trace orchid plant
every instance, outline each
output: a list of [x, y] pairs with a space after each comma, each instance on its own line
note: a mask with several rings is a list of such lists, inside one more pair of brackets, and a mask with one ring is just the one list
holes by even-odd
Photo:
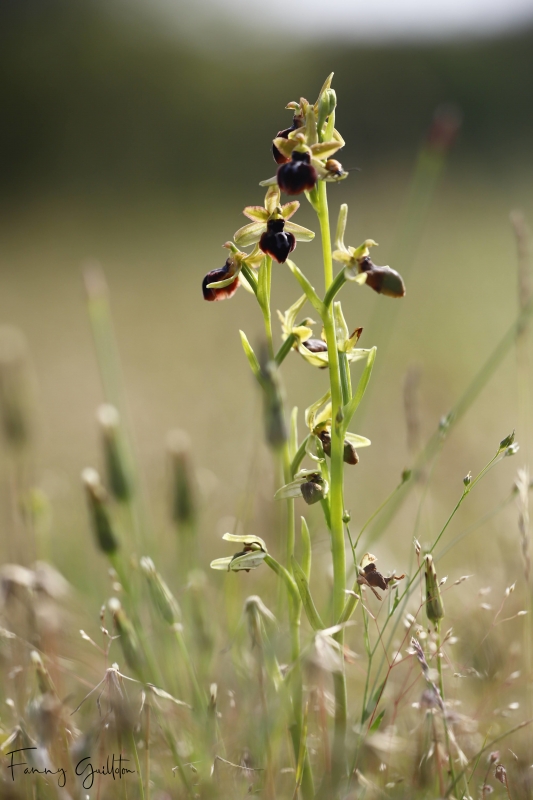
[[[333, 250], [327, 200], [327, 183], [346, 179], [348, 174], [334, 157], [345, 143], [335, 126], [336, 96], [328, 76], [314, 105], [303, 98], [286, 106], [293, 111], [293, 124], [273, 138], [272, 149], [278, 168], [275, 176], [260, 183], [267, 188], [264, 206], [247, 206], [242, 213], [252, 221], [239, 229], [224, 246], [231, 251], [224, 267], [210, 271], [203, 281], [204, 298], [209, 301], [228, 299], [242, 283], [256, 297], [265, 322], [266, 352], [256, 354], [242, 330], [241, 337], [246, 356], [265, 397], [267, 437], [281, 466], [284, 482], [276, 491], [275, 498], [287, 504], [285, 564], [278, 562], [268, 552], [266, 543], [255, 536], [225, 534], [224, 539], [242, 545], [237, 554], [213, 560], [210, 567], [231, 572], [255, 569], [266, 563], [283, 579], [288, 591], [291, 638], [292, 673], [298, 670], [300, 655], [300, 618], [303, 608], [314, 631], [326, 631], [337, 649], [338, 666], [333, 673], [335, 692], [335, 726], [330, 790], [335, 794], [347, 774], [346, 749], [347, 700], [343, 657], [343, 631], [356, 605], [346, 589], [347, 576], [344, 489], [344, 466], [359, 463], [358, 449], [371, 445], [369, 439], [348, 430], [372, 373], [377, 348], [362, 349], [357, 347], [363, 328], [350, 329], [337, 296], [347, 282], [368, 287], [391, 298], [404, 297], [405, 289], [401, 276], [388, 266], [378, 267], [372, 262], [369, 249], [377, 244], [370, 238], [355, 248], [344, 243], [348, 206], [341, 205]], [[329, 533], [333, 566], [333, 585], [327, 629], [320, 617], [309, 587], [311, 556], [309, 538], [302, 529], [303, 567], [295, 561], [295, 498], [302, 498], [307, 505], [321, 504]], [[297, 410], [293, 409], [288, 430], [279, 375], [284, 361], [294, 350], [312, 367], [329, 370], [329, 388], [325, 395], [311, 404], [305, 413], [306, 438], [299, 444]], [[291, 196], [303, 194], [317, 214], [324, 268], [324, 294], [316, 290], [292, 257], [298, 242], [312, 242], [315, 233], [291, 221], [301, 205], [295, 199], [281, 205], [281, 192]], [[281, 345], [275, 350], [270, 301], [273, 260], [288, 267], [303, 292], [284, 313], [277, 311], [281, 326]], [[292, 724], [295, 758], [301, 769], [300, 786], [304, 798], [314, 797], [313, 778], [306, 747], [301, 681], [292, 680]], [[360, 361], [365, 365], [355, 390], [352, 386], [350, 364]], [[320, 319], [321, 331], [318, 337], [312, 332], [316, 322], [304, 312], [308, 305]], [[368, 577], [357, 563], [354, 558], [360, 586]], [[342, 265], [339, 273], [333, 274], [333, 260]], [[254, 247], [248, 252], [237, 249]], [[310, 466], [301, 466], [306, 458]]]

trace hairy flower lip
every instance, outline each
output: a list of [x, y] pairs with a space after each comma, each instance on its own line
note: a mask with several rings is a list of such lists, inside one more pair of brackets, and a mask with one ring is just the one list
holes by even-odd
[[267, 222], [267, 229], [261, 236], [259, 243], [259, 247], [265, 254], [269, 255], [278, 263], [284, 263], [289, 255], [296, 248], [296, 240], [294, 234], [284, 231], [285, 223], [284, 218], [272, 219]]
[[208, 301], [218, 301], [233, 297], [239, 286], [239, 276], [235, 275], [235, 280], [227, 286], [222, 288], [208, 288], [209, 284], [222, 280], [230, 276], [230, 271], [233, 265], [233, 258], [230, 256], [223, 267], [210, 271], [204, 278], [202, 282], [202, 290], [204, 299]]
[[315, 168], [311, 163], [311, 155], [307, 152], [302, 152], [294, 150], [290, 160], [279, 167], [276, 175], [278, 184], [281, 190], [290, 195], [296, 195], [313, 189], [318, 181], [318, 174]]

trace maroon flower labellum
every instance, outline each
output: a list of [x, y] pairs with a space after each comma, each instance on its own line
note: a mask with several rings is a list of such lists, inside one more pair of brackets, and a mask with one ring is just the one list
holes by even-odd
[[278, 169], [277, 174], [277, 178], [278, 184], [281, 190], [290, 195], [296, 195], [313, 189], [317, 182], [318, 178], [317, 172], [311, 163], [311, 157], [309, 153], [294, 150], [290, 161], [281, 165]]
[[227, 286], [222, 288], [208, 288], [208, 285], [225, 279], [230, 277], [234, 264], [232, 256], [230, 256], [223, 267], [210, 271], [203, 280], [202, 285], [203, 298], [208, 301], [220, 301], [232, 297], [239, 286], [239, 276], [237, 275], [234, 281]]
[[310, 352], [314, 353], [323, 352], [327, 352], [327, 343], [320, 339], [313, 338], [306, 340], [303, 344]]
[[405, 287], [401, 275], [396, 271], [387, 266], [375, 266], [369, 256], [358, 259], [359, 273], [366, 273], [366, 284], [376, 292], [390, 297], [399, 298], [405, 296]]
[[288, 256], [294, 249], [296, 245], [296, 240], [292, 233], [284, 231], [285, 221], [282, 217], [278, 219], [270, 219], [267, 223], [267, 229], [261, 236], [259, 243], [260, 249], [266, 254], [270, 255], [273, 259], [279, 263], [285, 262]]
[[[359, 463], [359, 456], [353, 444], [347, 440], [344, 440], [343, 457], [344, 462], [351, 465], [355, 465]], [[317, 435], [321, 441], [324, 452], [328, 457], [331, 457], [331, 436], [328, 430], [323, 430]]]
[[301, 487], [301, 493], [306, 504], [311, 505], [318, 502], [324, 498], [324, 489], [323, 480], [320, 474], [316, 473], [317, 474], [310, 475], [308, 479]]

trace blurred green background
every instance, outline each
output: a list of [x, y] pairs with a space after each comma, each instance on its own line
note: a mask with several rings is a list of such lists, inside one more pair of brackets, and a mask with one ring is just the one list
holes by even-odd
[[[95, 614], [105, 590], [105, 575], [88, 568], [102, 563], [91, 541], [79, 478], [82, 467], [101, 463], [94, 411], [103, 398], [84, 300], [82, 267], [93, 258], [103, 265], [109, 284], [131, 426], [136, 442], [154, 544], [172, 575], [175, 552], [168, 515], [165, 436], [175, 426], [189, 431], [204, 498], [203, 562], [227, 553], [219, 538], [232, 514], [276, 544], [273, 470], [262, 440], [261, 403], [240, 347], [238, 328], [244, 329], [253, 343], [261, 341], [261, 319], [251, 296], [242, 290], [228, 303], [205, 304], [199, 287], [204, 274], [224, 263], [222, 245], [244, 221], [242, 207], [263, 202], [259, 181], [275, 173], [269, 145], [276, 132], [291, 122], [284, 104], [303, 95], [312, 101], [331, 70], [339, 101], [337, 124], [347, 142], [341, 158], [350, 178], [328, 191], [333, 215], [342, 201], [350, 204], [347, 241], [355, 245], [370, 237], [381, 243], [375, 261], [404, 271], [409, 292], [401, 303], [347, 286], [343, 302], [350, 327], [365, 326], [361, 346], [381, 345], [371, 391], [352, 427], [374, 441], [347, 477], [347, 501], [356, 529], [389, 493], [412, 458], [407, 448], [403, 388], [407, 370], [415, 364], [420, 369], [419, 410], [422, 443], [433, 431], [517, 314], [516, 250], [508, 213], [516, 207], [533, 219], [533, 28], [490, 38], [425, 44], [303, 41], [280, 25], [279, 37], [253, 37], [229, 24], [201, 46], [133, 8], [107, 3], [25, 2], [0, 4], [0, 175], [0, 321], [20, 328], [27, 338], [36, 380], [36, 407], [34, 480], [50, 495], [53, 511], [48, 554], [82, 593], [90, 590]], [[462, 476], [485, 465], [504, 436], [516, 427], [522, 450], [490, 475], [462, 513], [459, 526], [478, 518], [509, 492], [517, 467], [527, 460], [529, 428], [518, 403], [514, 351], [453, 434], [437, 470], [418, 538], [430, 542], [462, 490]], [[418, 155], [437, 107], [450, 103], [462, 113], [463, 124], [430, 204], [423, 206], [411, 233], [405, 231], [405, 214]], [[515, 569], [519, 543], [513, 510], [486, 525], [446, 566], [459, 574], [476, 571], [482, 583]], [[288, 400], [302, 410], [324, 392], [327, 377], [293, 355], [283, 368]], [[409, 506], [380, 545], [380, 566], [402, 571], [412, 543], [415, 506]], [[300, 294], [285, 266], [275, 266], [273, 308], [286, 309]], [[299, 245], [294, 260], [321, 286], [320, 244]], [[6, 558], [15, 532], [7, 502], [3, 514]], [[319, 513], [312, 516], [318, 550], [328, 548]], [[251, 592], [259, 573], [240, 577], [243, 597]], [[302, 208], [297, 222], [317, 229], [309, 207]], [[387, 348], [382, 326], [391, 324]]]

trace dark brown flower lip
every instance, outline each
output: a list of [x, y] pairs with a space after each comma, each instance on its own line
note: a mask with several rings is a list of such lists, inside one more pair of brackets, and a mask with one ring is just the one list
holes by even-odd
[[318, 179], [318, 175], [311, 163], [311, 158], [309, 153], [297, 151], [293, 151], [291, 160], [283, 164], [278, 168], [277, 175], [278, 184], [281, 190], [290, 195], [296, 195], [314, 188]]
[[284, 263], [289, 255], [294, 249], [296, 245], [296, 241], [293, 233], [283, 231], [285, 222], [282, 218], [281, 219], [269, 220], [267, 224], [267, 229], [262, 235], [259, 242], [259, 246], [262, 251], [273, 258], [278, 263]]
[[210, 271], [204, 278], [202, 282], [202, 288], [203, 296], [206, 301], [218, 301], [230, 298], [237, 290], [239, 286], [239, 277], [237, 275], [232, 283], [225, 287], [221, 288], [208, 288], [208, 284], [223, 280], [227, 277], [229, 277], [229, 273], [232, 266], [232, 260], [230, 256], [223, 267]]
[[327, 352], [327, 343], [319, 339], [311, 338], [302, 343], [307, 349], [314, 353], [323, 352]]

